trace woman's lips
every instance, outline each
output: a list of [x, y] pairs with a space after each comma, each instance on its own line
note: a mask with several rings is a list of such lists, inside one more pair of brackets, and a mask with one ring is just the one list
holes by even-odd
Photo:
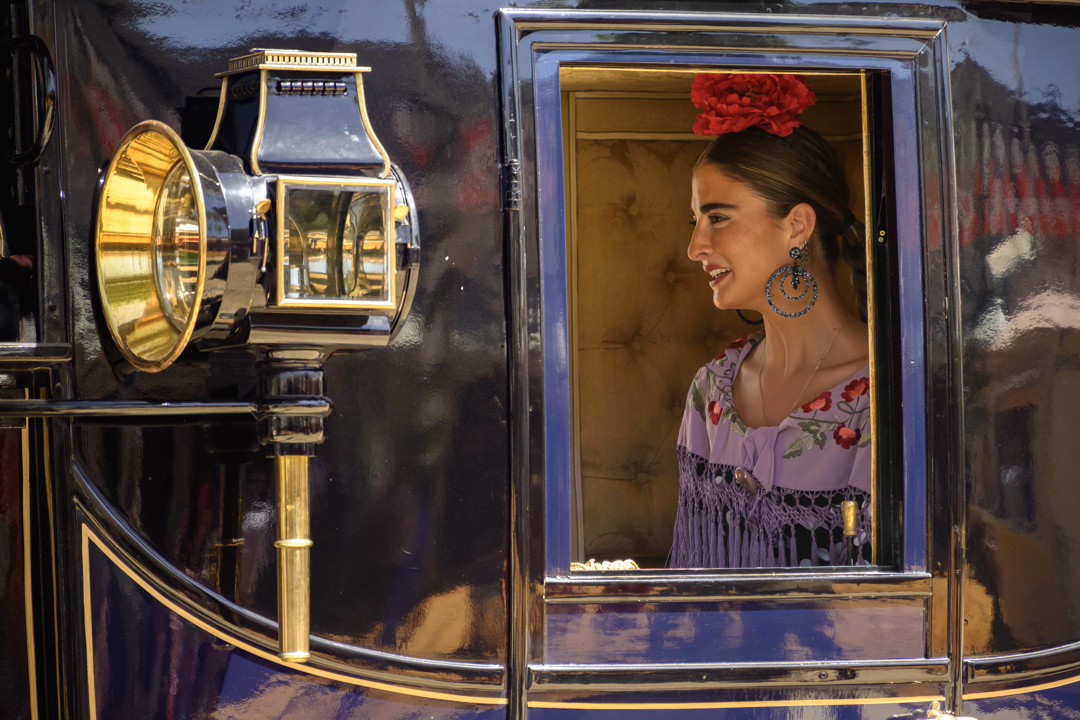
[[716, 276], [711, 278], [709, 282], [710, 287], [715, 287], [721, 282], [728, 276], [730, 275], [730, 271], [725, 271], [720, 274]]

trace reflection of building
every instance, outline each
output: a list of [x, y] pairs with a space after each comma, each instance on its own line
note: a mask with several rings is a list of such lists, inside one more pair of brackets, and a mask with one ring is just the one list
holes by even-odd
[[991, 74], [973, 63], [963, 62], [956, 75], [970, 90], [964, 101], [971, 107], [959, 121], [959, 215], [961, 272], [964, 278], [963, 316], [965, 411], [969, 484], [967, 618], [966, 650], [974, 654], [999, 653], [1075, 640], [1080, 630], [1075, 599], [1080, 593], [1080, 576], [1067, 560], [1071, 548], [1080, 544], [1080, 529], [1075, 520], [1080, 501], [1074, 470], [1080, 463], [1080, 447], [1075, 441], [1075, 408], [1080, 407], [1080, 371], [1074, 359], [1080, 348], [1080, 303], [1078, 299], [1076, 239], [1080, 224], [1080, 152], [1062, 108], [1053, 102], [1027, 106], [1001, 79], [1011, 74]]

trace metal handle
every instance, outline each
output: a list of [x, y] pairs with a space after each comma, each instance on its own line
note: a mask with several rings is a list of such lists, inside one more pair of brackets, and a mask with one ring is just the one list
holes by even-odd
[[278, 597], [279, 657], [284, 661], [303, 662], [309, 658], [310, 596], [310, 529], [308, 456], [286, 455], [274, 457], [278, 539], [275, 543], [278, 557]]
[[854, 537], [857, 533], [857, 520], [858, 504], [854, 501], [845, 501], [841, 503], [841, 508], [843, 523], [843, 535]]
[[25, 151], [13, 151], [3, 156], [2, 160], [12, 165], [19, 166], [34, 163], [41, 157], [51, 137], [56, 120], [57, 81], [50, 53], [42, 39], [35, 35], [27, 35], [9, 39], [6, 44], [9, 51], [13, 54], [22, 49], [28, 49], [37, 67], [37, 73], [32, 74], [37, 84], [34, 90], [38, 105], [37, 112], [38, 127], [33, 144]]
[[857, 520], [858, 504], [854, 501], [844, 501], [841, 505], [841, 510], [843, 522], [843, 530], [846, 555], [846, 559], [845, 564], [849, 566], [856, 566], [857, 558], [857, 550], [855, 541], [857, 532]]

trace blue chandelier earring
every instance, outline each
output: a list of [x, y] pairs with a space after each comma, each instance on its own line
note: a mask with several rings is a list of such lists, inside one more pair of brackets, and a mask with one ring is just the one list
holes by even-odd
[[[784, 317], [795, 318], [804, 315], [814, 307], [818, 294], [818, 286], [811, 274], [805, 268], [809, 255], [805, 248], [791, 248], [789, 255], [794, 261], [792, 265], [781, 267], [773, 273], [766, 285], [766, 297], [769, 304], [776, 313]], [[798, 312], [790, 313], [778, 308], [773, 300], [771, 286], [778, 277], [780, 292], [786, 299], [795, 301], [803, 299], [812, 287], [813, 294], [807, 307]], [[785, 284], [789, 283], [792, 291], [790, 295]], [[796, 295], [800, 285], [804, 286], [802, 292]]]

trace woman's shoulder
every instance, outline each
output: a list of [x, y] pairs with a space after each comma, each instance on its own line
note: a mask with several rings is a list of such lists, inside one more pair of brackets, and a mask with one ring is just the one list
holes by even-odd
[[698, 410], [702, 417], [706, 417], [706, 407], [711, 416], [717, 414], [723, 406], [734, 412], [730, 398], [735, 377], [742, 360], [763, 337], [765, 333], [759, 332], [744, 336], [730, 343], [725, 350], [699, 369], [690, 387], [688, 400]]

